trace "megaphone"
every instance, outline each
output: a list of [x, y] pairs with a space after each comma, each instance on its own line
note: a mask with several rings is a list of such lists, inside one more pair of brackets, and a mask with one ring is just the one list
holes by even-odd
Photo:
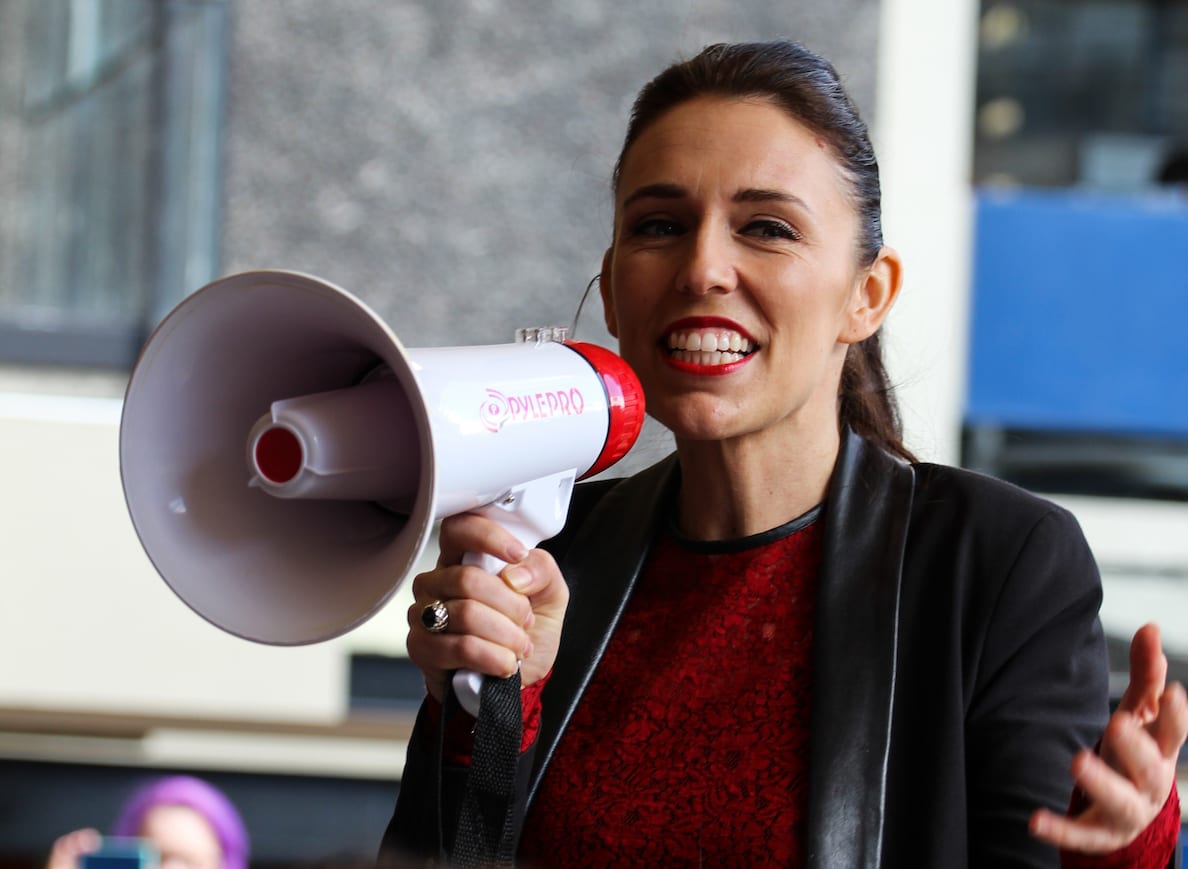
[[[639, 381], [617, 354], [596, 345], [548, 340], [547, 334], [503, 345], [406, 349], [381, 319], [354, 295], [316, 277], [288, 271], [252, 271], [221, 278], [190, 295], [166, 316], [143, 347], [127, 387], [119, 434], [120, 467], [125, 499], [140, 542], [165, 583], [196, 613], [225, 632], [256, 642], [279, 645], [309, 644], [341, 636], [379, 611], [413, 571], [437, 520], [459, 512], [486, 511], [530, 547], [561, 530], [574, 481], [609, 467], [630, 449], [643, 425], [644, 401]], [[496, 572], [503, 565], [479, 561]]]

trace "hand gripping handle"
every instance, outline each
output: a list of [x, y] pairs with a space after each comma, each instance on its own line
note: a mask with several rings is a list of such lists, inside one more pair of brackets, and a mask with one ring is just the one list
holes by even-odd
[[[527, 548], [533, 548], [542, 541], [556, 535], [564, 526], [576, 477], [576, 469], [571, 469], [515, 486], [498, 499], [473, 511], [498, 523], [508, 530]], [[458, 670], [453, 675], [452, 684], [460, 705], [474, 717], [478, 718], [483, 675], [470, 670]], [[477, 566], [490, 573], [497, 575], [507, 566], [506, 562], [488, 554], [465, 553], [462, 564]]]

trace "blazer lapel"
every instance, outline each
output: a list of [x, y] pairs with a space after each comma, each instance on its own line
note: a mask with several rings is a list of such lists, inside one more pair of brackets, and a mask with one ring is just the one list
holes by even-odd
[[556, 664], [542, 698], [542, 722], [536, 750], [535, 767], [529, 788], [528, 805], [532, 803], [540, 781], [557, 744], [597, 666], [634, 588], [659, 522], [663, 521], [665, 504], [677, 475], [675, 456], [671, 456], [619, 483], [603, 496], [581, 521], [581, 527], [560, 558], [560, 567], [570, 586], [571, 594]]
[[915, 477], [911, 466], [892, 457], [846, 430], [825, 506], [825, 540], [814, 629], [809, 813], [805, 851], [810, 867], [879, 867], [882, 842], [892, 707], [895, 688], [900, 590], [905, 544]]

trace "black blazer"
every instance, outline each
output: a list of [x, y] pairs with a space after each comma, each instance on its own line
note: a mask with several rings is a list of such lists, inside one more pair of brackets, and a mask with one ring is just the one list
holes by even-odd
[[[1040, 805], [1064, 812], [1071, 794], [1069, 767], [1074, 752], [1098, 739], [1108, 717], [1108, 671], [1103, 633], [1098, 617], [1102, 589], [1094, 559], [1072, 514], [1016, 487], [970, 472], [932, 464], [907, 465], [847, 432], [824, 506], [825, 540], [815, 621], [807, 865], [814, 867], [1049, 867], [1058, 865], [1057, 852], [1028, 836], [1027, 817]], [[543, 696], [542, 728], [537, 743], [520, 759], [518, 817], [521, 823], [562, 734], [624, 610], [657, 529], [670, 507], [679, 473], [673, 456], [628, 479], [583, 484], [576, 488], [567, 527], [549, 544], [572, 591], [558, 659]], [[435, 768], [425, 723], [417, 721], [394, 814], [380, 856], [437, 855], [451, 839], [466, 770]]]

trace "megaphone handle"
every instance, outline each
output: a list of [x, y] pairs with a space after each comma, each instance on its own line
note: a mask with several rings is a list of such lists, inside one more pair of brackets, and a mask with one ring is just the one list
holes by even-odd
[[[526, 547], [531, 549], [544, 540], [557, 534], [564, 526], [576, 477], [576, 469], [570, 469], [530, 481], [514, 487], [498, 499], [473, 511], [498, 523], [512, 533]], [[459, 704], [477, 720], [481, 703], [482, 675], [470, 670], [455, 671], [452, 682]], [[508, 563], [488, 554], [467, 552], [462, 559], [462, 564], [478, 566], [489, 573], [498, 575]]]
[[[493, 556], [486, 554], [468, 552], [463, 555], [462, 564], [477, 566], [487, 572], [497, 575], [507, 566], [507, 562], [501, 560]], [[528, 548], [532, 548], [541, 541], [525, 541], [518, 532], [515, 536]]]
[[[453, 689], [460, 706], [477, 720], [481, 706], [481, 694], [484, 675], [472, 670], [462, 669], [454, 672], [452, 680]], [[475, 565], [490, 573], [498, 575], [508, 563], [487, 554], [469, 552], [464, 554], [462, 564]], [[541, 540], [525, 541], [520, 533], [515, 535], [530, 549]]]

